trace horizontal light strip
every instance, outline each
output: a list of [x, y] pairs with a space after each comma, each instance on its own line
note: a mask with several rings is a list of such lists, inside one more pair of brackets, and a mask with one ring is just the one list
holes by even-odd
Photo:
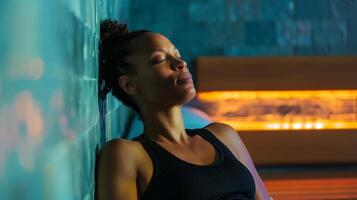
[[213, 120], [228, 123], [238, 130], [288, 130], [311, 129], [357, 129], [357, 90], [325, 90], [307, 91], [224, 91], [202, 92], [198, 92], [198, 98], [205, 106]]

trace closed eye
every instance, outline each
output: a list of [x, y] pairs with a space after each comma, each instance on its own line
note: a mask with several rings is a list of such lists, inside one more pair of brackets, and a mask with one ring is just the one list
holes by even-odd
[[170, 54], [167, 52], [163, 50], [160, 50], [161, 52], [162, 53], [164, 52], [166, 54], [160, 54], [156, 54], [156, 58], [155, 55], [153, 60], [152, 58], [151, 64], [159, 64], [167, 61], [171, 58], [175, 57], [177, 59], [184, 60], [181, 56], [178, 50], [176, 50], [174, 54]]
[[166, 57], [162, 59], [158, 59], [151, 61], [151, 64], [159, 64], [167, 61], [169, 59]]
[[168, 58], [167, 57], [163, 59], [159, 61], [157, 62], [160, 63], [168, 61]]

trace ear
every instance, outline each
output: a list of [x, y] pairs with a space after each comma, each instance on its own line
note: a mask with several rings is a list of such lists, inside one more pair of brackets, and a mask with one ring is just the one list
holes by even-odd
[[138, 83], [134, 80], [134, 78], [128, 76], [128, 75], [124, 75], [119, 77], [119, 85], [127, 94], [134, 95], [138, 93], [139, 91], [139, 87]]

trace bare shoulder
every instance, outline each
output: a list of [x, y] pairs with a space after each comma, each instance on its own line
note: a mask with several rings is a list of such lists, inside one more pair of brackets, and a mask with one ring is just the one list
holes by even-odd
[[119, 139], [113, 139], [107, 142], [102, 149], [100, 153], [100, 157], [103, 159], [109, 159], [114, 161], [117, 159], [123, 159], [127, 161], [131, 161], [135, 162], [136, 159], [138, 154], [138, 150], [140, 147], [139, 143], [137, 142], [125, 139], [117, 138]]
[[204, 129], [206, 129], [213, 133], [215, 135], [221, 138], [227, 139], [231, 139], [235, 138], [236, 139], [240, 139], [239, 135], [233, 127], [225, 123], [217, 122], [212, 122], [212, 123], [204, 127]]
[[211, 132], [213, 134], [222, 142], [228, 147], [237, 158], [237, 159], [241, 160], [241, 155], [246, 154], [248, 153], [246, 149], [245, 145], [239, 135], [233, 127], [227, 124], [219, 122], [214, 122], [203, 128]]
[[103, 151], [115, 149], [120, 148], [125, 148], [123, 149], [130, 148], [135, 148], [137, 146], [137, 142], [131, 140], [119, 138], [117, 138], [109, 141], [104, 145], [103, 150]]
[[137, 154], [138, 150], [136, 143], [132, 141], [124, 139], [113, 139], [105, 144], [101, 151], [97, 160], [96, 167], [96, 199], [123, 199], [130, 200], [137, 199], [137, 189], [136, 182], [138, 174], [138, 158]]

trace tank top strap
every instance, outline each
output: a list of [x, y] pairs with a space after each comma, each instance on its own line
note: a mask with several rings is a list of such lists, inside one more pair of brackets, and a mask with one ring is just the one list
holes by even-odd
[[152, 159], [153, 161], [154, 168], [158, 166], [158, 161], [156, 157], [156, 153], [153, 148], [152, 146], [154, 146], [149, 142], [151, 142], [147, 137], [146, 135], [142, 134], [132, 139], [135, 141], [137, 141], [141, 143], [143, 147]]
[[[154, 159], [161, 164], [157, 165], [156, 166], [156, 167], [160, 167], [160, 172], [164, 170], [170, 169], [173, 165], [174, 166], [178, 164], [182, 164], [184, 163], [178, 162], [178, 159], [161, 146], [144, 134], [142, 134], [132, 140], [138, 140], [143, 146], [153, 160]], [[195, 132], [191, 129], [186, 129], [186, 132], [191, 135], [191, 134], [195, 134], [198, 132]]]
[[152, 143], [154, 143], [149, 137], [144, 134], [142, 134], [137, 137], [132, 140], [134, 140], [140, 142], [153, 161], [153, 167], [156, 168], [158, 167], [158, 159], [160, 158], [161, 152], [160, 154], [160, 149], [157, 149], [156, 145]]
[[169, 153], [162, 147], [154, 141], [150, 139], [147, 135], [143, 134], [141, 134], [141, 135], [134, 139], [139, 141], [147, 152], [153, 161], [154, 163], [153, 162], [154, 171], [160, 171], [160, 176], [163, 174], [170, 173], [170, 172], [173, 168], [171, 167], [177, 165], [177, 160]]
[[223, 152], [225, 159], [236, 161], [238, 161], [239, 162], [230, 149], [219, 139], [210, 131], [206, 129], [202, 128], [198, 128], [200, 129], [194, 129], [194, 131], [197, 135], [198, 134], [208, 140], [216, 144], [217, 147]]
[[152, 144], [150, 140], [146, 135], [142, 134], [138, 136], [132, 139], [132, 140], [140, 142], [143, 147], [145, 150], [149, 155], [152, 161], [153, 167], [153, 174], [150, 182], [149, 183], [145, 192], [144, 195], [145, 196], [149, 193], [150, 193], [157, 183], [158, 178], [159, 174], [159, 169], [163, 168], [162, 165], [164, 163], [160, 163], [160, 168], [159, 165], [159, 159], [157, 155], [157, 150], [155, 150], [155, 145]]

